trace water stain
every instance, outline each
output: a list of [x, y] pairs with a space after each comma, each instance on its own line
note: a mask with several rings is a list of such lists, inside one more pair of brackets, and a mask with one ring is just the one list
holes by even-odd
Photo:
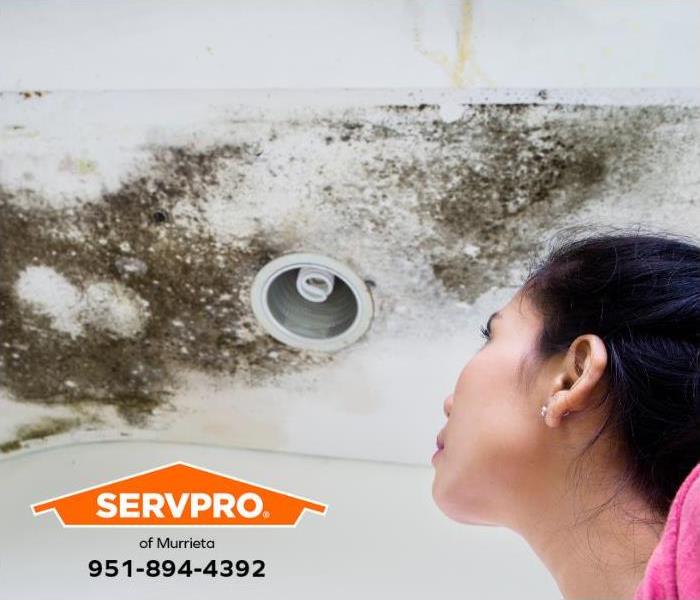
[[456, 88], [461, 88], [474, 83], [477, 77], [482, 79], [488, 86], [496, 87], [496, 83], [485, 74], [475, 62], [473, 27], [473, 8], [471, 0], [462, 0], [460, 7], [459, 26], [456, 32], [455, 58], [451, 60], [445, 53], [426, 50], [424, 46], [420, 29], [415, 25], [413, 29], [414, 45], [418, 52], [442, 68], [449, 79], [452, 86]]

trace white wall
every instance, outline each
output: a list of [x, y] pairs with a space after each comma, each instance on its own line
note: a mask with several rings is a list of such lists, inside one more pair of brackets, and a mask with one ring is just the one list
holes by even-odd
[[174, 0], [77, 2], [69, 0], [5, 1], [0, 8], [0, 90], [21, 90], [285, 88], [510, 87], [697, 87], [700, 83], [699, 3], [691, 0], [564, 0], [560, 1], [476, 0], [472, 2], [403, 0], [362, 1], [209, 0], [205, 2]]

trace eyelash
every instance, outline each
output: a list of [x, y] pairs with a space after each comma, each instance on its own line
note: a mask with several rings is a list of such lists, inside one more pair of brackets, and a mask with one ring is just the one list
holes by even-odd
[[489, 330], [485, 327], [481, 325], [480, 330], [482, 337], [486, 339], [487, 341], [491, 339], [491, 334]]

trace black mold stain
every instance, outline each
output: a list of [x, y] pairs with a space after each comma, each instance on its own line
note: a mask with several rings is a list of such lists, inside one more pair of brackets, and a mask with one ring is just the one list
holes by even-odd
[[427, 109], [437, 110], [441, 107], [438, 104], [419, 103], [421, 104], [416, 105], [400, 104], [388, 105], [383, 108], [389, 111], [399, 113], [412, 113], [417, 111], [421, 112]]
[[[201, 208], [209, 187], [217, 184], [220, 169], [234, 170], [253, 159], [254, 148], [229, 145], [201, 151], [180, 147], [159, 148], [154, 151], [154, 165], [150, 173], [127, 180], [116, 192], [104, 194], [100, 201], [82, 205], [79, 209], [22, 209], [20, 199], [0, 190], [0, 234], [1, 246], [0, 315], [1, 356], [0, 377], [18, 400], [48, 404], [95, 402], [113, 405], [128, 423], [145, 427], [154, 408], [166, 401], [180, 367], [231, 374], [244, 367], [256, 381], [293, 369], [332, 360], [331, 355], [319, 355], [286, 346], [263, 332], [254, 321], [248, 299], [250, 283], [259, 269], [278, 255], [292, 251], [259, 233], [241, 248], [218, 243], [203, 223]], [[51, 327], [50, 319], [21, 305], [13, 289], [21, 271], [31, 265], [50, 266], [80, 289], [94, 281], [119, 281], [149, 303], [150, 316], [142, 332], [132, 338], [121, 338], [86, 324], [85, 335], [74, 338]], [[184, 221], [175, 210], [182, 199], [197, 210]], [[82, 242], [65, 233], [73, 228], [82, 233]]]
[[31, 91], [24, 91], [18, 92], [25, 100], [30, 99], [35, 97], [39, 99], [50, 92], [38, 90], [33, 90]]
[[[438, 225], [440, 245], [453, 248], [449, 253], [434, 253], [432, 265], [435, 276], [463, 300], [473, 302], [482, 291], [492, 286], [514, 285], [508, 278], [509, 267], [538, 247], [542, 234], [590, 201], [603, 186], [621, 193], [635, 182], [656, 159], [662, 159], [668, 150], [655, 141], [657, 131], [661, 126], [697, 119], [700, 113], [697, 107], [661, 106], [615, 106], [512, 104], [470, 105], [463, 119], [448, 123], [436, 118], [420, 120], [411, 135], [428, 143], [423, 157], [410, 156], [400, 161], [377, 158], [367, 163], [367, 175], [378, 193], [382, 191], [382, 181], [399, 182], [399, 187], [415, 191], [422, 214], [427, 221]], [[482, 250], [477, 257], [464, 256], [458, 248], [466, 242], [476, 242]]]
[[80, 423], [79, 419], [63, 418], [49, 418], [33, 424], [19, 427], [16, 433], [15, 439], [0, 445], [0, 453], [8, 453], [22, 448], [23, 442], [38, 439], [42, 439], [68, 431], [79, 425]]
[[[341, 142], [364, 142], [374, 143], [378, 140], [389, 138], [398, 138], [403, 136], [402, 132], [396, 128], [388, 126], [382, 123], [362, 122], [354, 120], [340, 121], [322, 118], [315, 121], [320, 125], [336, 133], [336, 136], [328, 135], [324, 135], [324, 141], [328, 146], [338, 140]], [[412, 108], [418, 110], [417, 106]]]

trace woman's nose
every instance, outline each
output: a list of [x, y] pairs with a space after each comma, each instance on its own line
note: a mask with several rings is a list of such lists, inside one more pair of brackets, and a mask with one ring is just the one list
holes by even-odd
[[444, 412], [447, 418], [448, 417], [449, 417], [452, 407], [453, 399], [453, 393], [450, 393], [447, 397], [444, 402]]

